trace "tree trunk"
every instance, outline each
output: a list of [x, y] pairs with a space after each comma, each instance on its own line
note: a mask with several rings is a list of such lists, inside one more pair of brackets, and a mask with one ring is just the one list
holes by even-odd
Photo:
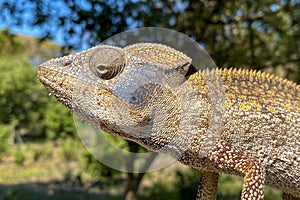
[[[146, 160], [141, 170], [140, 168], [141, 173], [131, 173], [136, 170], [134, 170], [134, 163], [136, 158], [134, 153], [129, 158], [127, 162], [127, 171], [128, 169], [127, 176], [125, 192], [125, 200], [137, 200], [137, 196], [139, 187], [142, 180], [144, 176], [151, 164], [154, 160], [158, 154], [159, 153], [152, 153], [150, 157]], [[137, 153], [138, 153], [140, 146], [137, 144], [133, 142], [129, 141], [127, 141], [129, 146], [130, 152]]]
[[137, 200], [137, 195], [139, 184], [138, 185], [137, 180], [133, 173], [127, 173], [126, 192], [125, 190], [125, 200]]

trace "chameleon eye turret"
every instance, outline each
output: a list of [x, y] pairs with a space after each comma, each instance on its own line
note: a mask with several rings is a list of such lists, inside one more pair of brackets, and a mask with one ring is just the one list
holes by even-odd
[[127, 52], [136, 59], [139, 60], [146, 62], [155, 66], [165, 73], [171, 73], [176, 72], [185, 75], [189, 69], [189, 67], [192, 61], [190, 57], [181, 52], [167, 46], [155, 44], [156, 43], [143, 43], [141, 44], [136, 44], [125, 47], [124, 50]]
[[[120, 50], [116, 48], [113, 48], [105, 46], [104, 47], [100, 47], [97, 49], [95, 51], [91, 56], [89, 62], [89, 66], [91, 71], [97, 76], [102, 79], [107, 80], [111, 79], [115, 77], [122, 72], [125, 66], [126, 62], [124, 55], [124, 53]], [[111, 59], [106, 59], [109, 58]]]

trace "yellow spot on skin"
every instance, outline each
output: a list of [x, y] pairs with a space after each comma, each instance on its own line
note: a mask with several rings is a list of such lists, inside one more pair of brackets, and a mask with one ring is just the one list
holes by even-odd
[[240, 99], [245, 100], [247, 100], [247, 96], [246, 95], [242, 95], [241, 94]]
[[280, 104], [279, 103], [277, 99], [270, 99], [270, 102], [272, 102], [272, 104], [276, 105]]
[[267, 108], [270, 112], [275, 113], [276, 111], [276, 109], [272, 106], [268, 106]]
[[235, 99], [237, 97], [232, 93], [228, 93], [227, 95], [229, 99]]
[[249, 111], [251, 108], [252, 107], [248, 104], [240, 103], [239, 105], [241, 110], [245, 111]]
[[253, 107], [260, 111], [262, 108], [262, 107], [259, 103], [252, 101], [251, 104]]
[[286, 109], [291, 110], [291, 108], [292, 108], [290, 104], [287, 103], [285, 104], [284, 105]]
[[225, 104], [226, 107], [229, 107], [233, 104], [229, 101], [226, 101]]
[[239, 94], [240, 93], [239, 88], [238, 86], [233, 86], [232, 88], [235, 92], [235, 93]]
[[261, 98], [261, 102], [265, 104], [269, 103], [269, 100], [265, 98]]

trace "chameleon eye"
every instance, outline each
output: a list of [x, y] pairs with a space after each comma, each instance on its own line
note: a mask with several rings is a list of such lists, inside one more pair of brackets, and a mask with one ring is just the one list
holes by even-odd
[[105, 77], [105, 76], [108, 72], [108, 70], [109, 66], [106, 66], [101, 64], [97, 66], [96, 67], [95, 72], [96, 70], [96, 75], [100, 77], [101, 79], [101, 77]]
[[126, 62], [123, 52], [117, 48], [115, 48], [104, 46], [100, 46], [99, 48], [95, 50], [95, 51], [90, 58], [89, 62], [89, 66], [92, 72], [97, 76], [102, 79], [107, 80], [111, 79], [115, 77], [122, 72], [125, 66]]

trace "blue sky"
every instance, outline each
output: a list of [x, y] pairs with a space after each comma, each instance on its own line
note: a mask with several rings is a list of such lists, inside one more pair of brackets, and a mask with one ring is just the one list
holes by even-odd
[[[14, 5], [15, 3], [13, 2], [17, 2], [18, 6], [23, 6], [24, 9], [25, 7], [25, 12], [23, 12], [22, 20], [23, 18], [23, 20], [21, 25], [14, 25], [16, 20], [12, 17], [11, 17], [9, 13], [3, 13], [4, 17], [5, 15], [5, 20], [0, 20], [0, 29], [9, 28], [11, 33], [18, 34], [22, 34], [30, 36], [38, 37], [42, 37], [43, 35], [43, 31], [41, 26], [34, 26], [30, 25], [34, 19], [32, 15], [32, 9], [35, 9], [34, 8], [30, 2], [25, 0], [26, 1], [18, 0], [20, 1], [10, 0]], [[59, 14], [66, 14], [67, 16], [69, 10], [66, 8], [65, 4], [60, 1], [53, 1], [49, 0], [49, 2], [52, 8], [53, 8], [53, 12], [59, 12]], [[63, 33], [58, 29], [54, 26], [51, 27], [51, 24], [47, 25], [53, 29], [53, 31], [56, 31], [54, 41], [55, 42], [61, 45], [65, 45], [66, 42], [63, 39]], [[82, 2], [87, 2], [85, 1], [80, 1], [81, 6], [86, 6], [84, 7], [88, 6]], [[0, 4], [2, 4], [3, 0], [0, 0]]]
[[[11, 18], [9, 13], [2, 13], [6, 20], [0, 20], [0, 29], [9, 28], [12, 33], [18, 34], [22, 34], [30, 36], [38, 37], [42, 37], [44, 33], [43, 34], [43, 26], [34, 26], [30, 25], [34, 21], [34, 17], [32, 16], [32, 12], [34, 12], [35, 7], [32, 5], [36, 4], [26, 0], [8, 0], [17, 7], [26, 10], [23, 13], [22, 20], [23, 18], [22, 24], [17, 26], [11, 24], [15, 24], [15, 20], [12, 16]], [[67, 16], [71, 15], [70, 9], [66, 5], [62, 0], [43, 0], [43, 4], [46, 4], [45, 8], [43, 7], [42, 9], [50, 10], [51, 12], [60, 16]], [[56, 27], [57, 21], [54, 21], [44, 26], [44, 28], [50, 29], [50, 31], [55, 33], [55, 37], [53, 39], [54, 42], [61, 45], [65, 45], [69, 42], [64, 40], [64, 34], [61, 29]], [[90, 10], [90, 4], [85, 0], [76, 0], [76, 6], [80, 6], [81, 9], [88, 11]], [[188, 5], [185, 3], [176, 3], [174, 9], [178, 11], [182, 10]], [[68, 40], [72, 40], [68, 43], [74, 43], [83, 42], [82, 40], [78, 42], [78, 38], [74, 37], [75, 38], [68, 38]], [[82, 48], [88, 48], [87, 44], [83, 44]], [[136, 27], [133, 22], [128, 24], [134, 25], [131, 29]], [[4, 1], [5, 0], [0, 0], [0, 6]], [[112, 0], [111, 3], [115, 3], [117, 1]], [[138, 0], [130, 0], [134, 2]], [[120, 3], [124, 3], [124, 1], [120, 1]], [[65, 24], [66, 27], [69, 24]], [[122, 5], [117, 5], [121, 7]], [[4, 2], [8, 2], [7, 0]]]
[[[44, 27], [36, 26], [34, 27], [30, 25], [33, 20], [32, 11], [33, 7], [30, 1], [22, 0], [10, 0], [10, 2], [15, 2], [19, 6], [26, 9], [22, 17], [26, 23], [22, 23], [22, 25], [13, 25], [15, 19], [8, 14], [3, 11], [2, 15], [5, 16], [5, 20], [0, 20], [0, 29], [9, 28], [12, 33], [21, 34], [37, 37], [42, 37], [43, 32], [42, 28]], [[61, 15], [67, 16], [70, 15], [70, 11], [66, 5], [63, 1], [54, 0], [44, 0], [44, 2], [49, 3], [47, 9], [52, 9], [51, 12], [58, 13]], [[56, 21], [51, 24], [47, 24], [47, 28], [51, 27], [50, 28], [55, 34], [55, 38], [54, 36], [53, 41], [61, 45], [66, 45], [67, 41], [63, 39], [64, 34], [61, 29], [56, 28], [55, 25]], [[90, 9], [89, 4], [84, 0], [79, 0], [76, 2], [76, 6], [79, 6], [87, 11]], [[184, 9], [187, 5], [183, 3], [178, 3], [174, 9], [179, 11]], [[278, 8], [275, 4], [269, 7], [273, 12], [277, 12]], [[69, 38], [67, 39], [73, 41], [69, 43], [76, 43], [79, 39], [74, 37], [75, 38]], [[300, 0], [292, 0], [291, 3], [294, 4]], [[0, 0], [0, 5], [2, 4], [4, 0]], [[82, 48], [88, 47], [87, 45], [83, 45]], [[134, 1], [136, 0], [131, 0]]]

